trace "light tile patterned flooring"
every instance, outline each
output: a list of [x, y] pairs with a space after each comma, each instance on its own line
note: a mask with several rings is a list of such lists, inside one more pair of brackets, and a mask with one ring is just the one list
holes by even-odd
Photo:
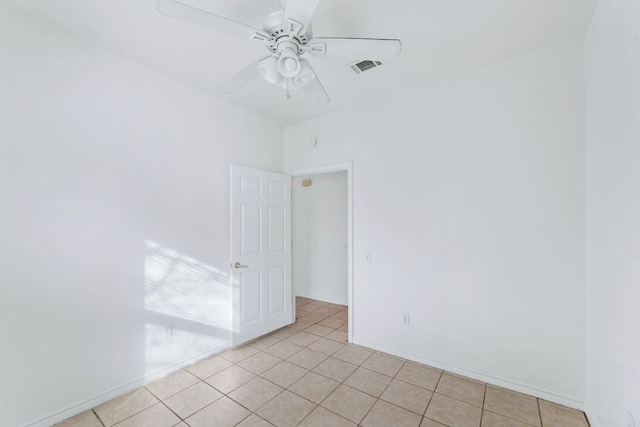
[[297, 297], [297, 322], [248, 344], [209, 358], [63, 422], [56, 426], [180, 427], [271, 426], [336, 426], [395, 427], [410, 426], [433, 427], [588, 427], [587, 420], [582, 412], [382, 353], [347, 343], [347, 307]]

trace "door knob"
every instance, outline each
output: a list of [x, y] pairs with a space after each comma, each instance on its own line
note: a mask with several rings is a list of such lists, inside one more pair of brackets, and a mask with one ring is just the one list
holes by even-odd
[[241, 264], [238, 262], [237, 261], [234, 265], [234, 266], [236, 269], [245, 268], [249, 268], [249, 266], [247, 265]]

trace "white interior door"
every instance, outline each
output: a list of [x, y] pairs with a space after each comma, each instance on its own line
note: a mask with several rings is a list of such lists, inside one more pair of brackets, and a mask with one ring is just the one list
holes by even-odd
[[294, 322], [291, 265], [291, 178], [285, 175], [231, 164], [231, 276], [233, 287], [233, 345], [238, 345]]

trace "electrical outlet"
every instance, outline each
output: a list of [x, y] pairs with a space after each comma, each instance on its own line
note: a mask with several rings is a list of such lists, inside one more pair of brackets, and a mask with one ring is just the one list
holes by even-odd
[[167, 338], [168, 337], [173, 336], [173, 324], [171, 323], [169, 324], [164, 326], [163, 329], [163, 338]]
[[635, 420], [631, 412], [628, 412], [627, 415], [627, 427], [635, 427]]
[[410, 324], [410, 315], [409, 313], [405, 313], [402, 318], [403, 320], [403, 324], [407, 326], [411, 325]]

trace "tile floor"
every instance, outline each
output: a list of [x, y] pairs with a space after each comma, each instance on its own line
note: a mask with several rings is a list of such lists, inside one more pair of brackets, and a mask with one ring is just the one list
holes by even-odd
[[242, 346], [206, 359], [137, 390], [60, 423], [58, 427], [82, 426], [155, 427], [295, 426], [434, 427], [588, 427], [587, 420], [582, 412], [542, 400], [347, 343], [347, 307], [297, 297], [297, 323]]

